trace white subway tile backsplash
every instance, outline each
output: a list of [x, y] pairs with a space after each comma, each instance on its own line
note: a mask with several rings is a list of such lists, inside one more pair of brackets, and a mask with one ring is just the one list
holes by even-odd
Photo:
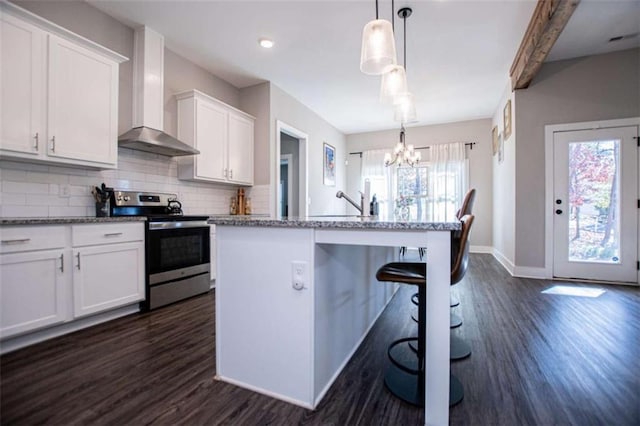
[[48, 194], [49, 186], [48, 184], [41, 183], [37, 183], [14, 181], [8, 181], [3, 179], [2, 184], [2, 192], [14, 193], [37, 194]]
[[3, 217], [49, 217], [49, 210], [47, 206], [35, 206], [13, 205], [5, 205], [3, 204], [0, 208], [0, 215]]
[[[95, 216], [94, 200], [90, 193], [92, 186], [98, 186], [103, 182], [114, 189], [149, 191], [177, 194], [186, 214], [228, 214], [230, 198], [236, 195], [237, 187], [225, 185], [183, 181], [177, 179], [177, 159], [128, 149], [119, 148], [118, 170], [91, 170], [15, 162], [4, 160], [0, 162], [0, 199], [2, 203], [0, 210], [0, 217], [85, 216]], [[247, 196], [251, 197], [253, 212], [259, 214], [268, 213], [269, 203], [269, 189], [268, 184], [245, 189]], [[61, 188], [65, 184], [70, 192], [63, 198]]]
[[[87, 208], [78, 206], [49, 206], [48, 211], [48, 217], [67, 217], [71, 216], [72, 217], [85, 216], [87, 212]], [[94, 210], [94, 216], [95, 214], [95, 208]]]

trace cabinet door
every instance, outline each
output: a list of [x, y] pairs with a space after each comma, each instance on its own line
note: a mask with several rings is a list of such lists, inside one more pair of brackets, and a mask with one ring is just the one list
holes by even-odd
[[43, 116], [46, 94], [44, 90], [45, 78], [44, 48], [46, 37], [45, 33], [34, 26], [3, 13], [0, 19], [0, 90], [1, 95], [0, 116], [0, 147], [4, 154], [26, 157], [36, 157], [41, 152], [40, 148], [46, 139]]
[[196, 144], [196, 148], [200, 151], [199, 155], [195, 156], [196, 162], [195, 175], [200, 178], [219, 180], [225, 180], [227, 171], [225, 162], [226, 150], [227, 126], [227, 111], [218, 105], [196, 99], [196, 130], [195, 134]]
[[117, 160], [118, 64], [100, 55], [62, 39], [49, 35], [49, 42], [48, 155], [77, 164], [115, 165]]
[[67, 306], [65, 302], [67, 297], [68, 273], [64, 267], [64, 250], [42, 251], [0, 255], [0, 337], [4, 338], [62, 322], [67, 319]]
[[144, 244], [138, 242], [81, 248], [73, 250], [73, 282], [74, 304], [74, 317], [81, 317], [136, 302], [144, 299]]
[[253, 162], [254, 140], [254, 121], [248, 118], [231, 112], [229, 116], [228, 160], [229, 176], [229, 181], [251, 185], [253, 184]]

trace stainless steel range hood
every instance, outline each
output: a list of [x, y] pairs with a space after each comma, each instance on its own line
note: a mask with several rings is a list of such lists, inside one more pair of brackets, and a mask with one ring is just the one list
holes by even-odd
[[163, 36], [147, 27], [139, 27], [134, 34], [133, 95], [133, 120], [134, 128], [119, 136], [118, 141], [118, 146], [172, 157], [199, 154], [198, 150], [162, 131], [163, 127], [164, 103], [164, 40]]
[[119, 146], [136, 150], [159, 154], [167, 156], [181, 156], [199, 154], [199, 151], [171, 136], [161, 131], [144, 126], [140, 126], [132, 129], [120, 136], [118, 141]]

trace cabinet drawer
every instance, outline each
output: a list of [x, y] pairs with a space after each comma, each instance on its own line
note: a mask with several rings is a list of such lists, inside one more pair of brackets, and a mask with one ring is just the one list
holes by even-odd
[[136, 241], [144, 241], [144, 222], [135, 223], [99, 224], [76, 225], [72, 226], [72, 246], [74, 247]]
[[0, 253], [9, 253], [49, 249], [60, 248], [65, 247], [66, 243], [65, 232], [65, 226], [3, 226], [0, 230]]

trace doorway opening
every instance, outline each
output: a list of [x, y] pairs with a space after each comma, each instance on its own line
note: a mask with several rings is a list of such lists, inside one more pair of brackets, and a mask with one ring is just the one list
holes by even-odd
[[277, 160], [276, 175], [276, 186], [275, 215], [278, 219], [290, 217], [303, 217], [307, 215], [308, 201], [308, 180], [307, 175], [308, 153], [308, 137], [304, 132], [277, 120], [276, 137], [276, 156]]

